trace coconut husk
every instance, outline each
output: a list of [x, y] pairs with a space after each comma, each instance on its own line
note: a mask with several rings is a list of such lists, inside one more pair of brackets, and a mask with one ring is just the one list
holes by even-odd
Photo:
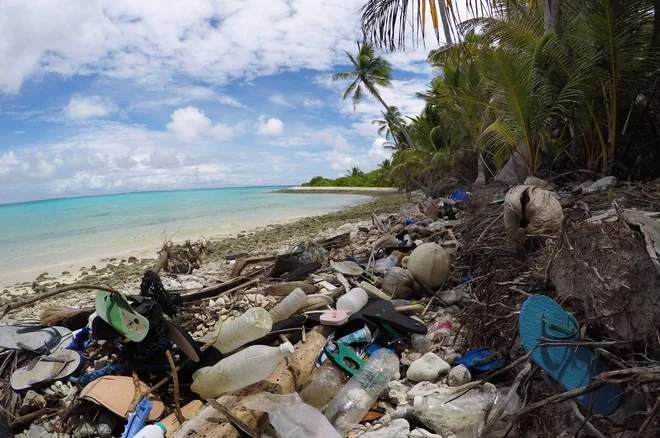
[[512, 188], [506, 195], [504, 205], [504, 222], [507, 236], [511, 242], [522, 244], [526, 235], [552, 234], [559, 231], [563, 215], [562, 208], [559, 202], [551, 192], [535, 187], [522, 185]]
[[418, 295], [419, 288], [412, 274], [408, 271], [402, 268], [396, 267], [392, 267], [386, 271], [382, 284], [383, 291], [394, 299], [408, 299]]

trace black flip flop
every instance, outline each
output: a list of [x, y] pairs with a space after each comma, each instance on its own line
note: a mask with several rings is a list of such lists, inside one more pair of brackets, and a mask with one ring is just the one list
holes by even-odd
[[269, 277], [278, 279], [284, 281], [293, 281], [302, 278], [318, 269], [322, 266], [321, 263], [310, 263], [302, 262], [290, 256], [277, 256], [274, 264], [269, 274]]
[[[408, 337], [414, 334], [427, 334], [427, 327], [422, 323], [405, 315], [398, 313], [391, 301], [385, 300], [378, 298], [370, 298], [367, 303], [361, 310], [350, 316], [346, 324], [337, 328], [343, 327], [344, 331], [350, 331], [356, 327], [362, 327], [365, 323], [371, 326], [400, 337]], [[309, 320], [320, 324], [320, 314], [311, 314], [307, 316]]]
[[202, 356], [202, 352], [198, 345], [186, 330], [168, 317], [164, 316], [162, 321], [167, 328], [169, 337], [182, 352], [194, 362], [200, 362]]

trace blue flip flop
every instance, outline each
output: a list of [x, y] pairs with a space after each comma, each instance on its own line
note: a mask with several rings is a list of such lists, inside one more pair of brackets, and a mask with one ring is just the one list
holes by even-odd
[[493, 355], [488, 349], [482, 348], [468, 351], [454, 362], [458, 364], [462, 364], [471, 369], [475, 369], [481, 371], [489, 371], [501, 368], [504, 364], [507, 358], [497, 355]]
[[[523, 346], [528, 352], [538, 344], [541, 337], [549, 339], [568, 341], [580, 341], [579, 325], [573, 315], [563, 310], [560, 305], [548, 297], [541, 295], [532, 295], [525, 302], [521, 308], [519, 320], [519, 331]], [[538, 347], [531, 356], [532, 360], [563, 386], [568, 391], [589, 385], [592, 377], [602, 372], [610, 371], [608, 367], [602, 364], [595, 352], [590, 348], [586, 347], [564, 346]], [[609, 384], [601, 387], [593, 393], [593, 403], [592, 410], [595, 414], [608, 415], [618, 408], [622, 387], [617, 384]], [[576, 398], [587, 408], [592, 404], [592, 394], [584, 394]]]

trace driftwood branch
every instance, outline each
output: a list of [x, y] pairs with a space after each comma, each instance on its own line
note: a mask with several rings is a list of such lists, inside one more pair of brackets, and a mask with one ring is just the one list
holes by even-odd
[[529, 405], [511, 415], [511, 419], [514, 421], [523, 416], [539, 408], [542, 408], [550, 404], [560, 403], [561, 402], [572, 399], [581, 395], [593, 392], [605, 384], [605, 382], [599, 382], [597, 381], [586, 386], [551, 396], [541, 401]]
[[10, 305], [5, 306], [0, 315], [0, 320], [8, 313], [19, 308], [66, 292], [77, 290], [83, 290], [83, 289], [104, 291], [112, 293], [118, 293], [116, 289], [103, 285], [77, 284], [73, 284], [61, 287], [60, 287], [47, 292], [23, 299], [18, 302], [9, 304]]
[[235, 427], [241, 431], [246, 434], [251, 438], [260, 438], [260, 435], [246, 424], [230, 412], [227, 408], [223, 406], [213, 399], [206, 400], [209, 404], [211, 406], [227, 418], [228, 421]]
[[166, 355], [171, 371], [173, 381], [174, 389], [174, 395], [175, 411], [176, 417], [179, 422], [179, 424], [183, 424], [186, 420], [181, 411], [179, 396], [179, 388], [178, 373], [175, 366], [171, 352], [167, 349]]

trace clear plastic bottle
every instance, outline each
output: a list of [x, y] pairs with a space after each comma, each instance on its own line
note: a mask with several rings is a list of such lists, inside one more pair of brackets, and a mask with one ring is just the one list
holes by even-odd
[[396, 354], [386, 349], [380, 349], [375, 352], [346, 384], [340, 392], [330, 403], [325, 414], [333, 426], [340, 432], [345, 432], [355, 427], [362, 419], [369, 410], [373, 403], [379, 396], [390, 380], [394, 378], [399, 369], [399, 359]]
[[273, 323], [286, 319], [289, 317], [305, 305], [307, 301], [307, 296], [303, 290], [299, 288], [295, 288], [292, 292], [273, 308], [269, 312], [272, 319]]
[[326, 362], [320, 367], [314, 371], [310, 377], [310, 382], [300, 393], [301, 399], [306, 403], [318, 409], [320, 409], [330, 401], [342, 388], [345, 378], [344, 374], [330, 363]]
[[344, 295], [339, 298], [336, 305], [337, 310], [345, 310], [349, 311], [356, 312], [363, 308], [366, 304], [368, 300], [367, 292], [360, 288], [353, 288], [348, 292]]
[[269, 312], [259, 306], [248, 310], [239, 317], [231, 321], [224, 323], [221, 327], [219, 335], [214, 347], [224, 354], [231, 352], [244, 345], [252, 341], [260, 338], [270, 333], [273, 322]]
[[132, 438], [163, 438], [167, 431], [164, 425], [160, 423], [154, 423], [156, 424], [147, 425], [143, 428], [136, 434]]
[[399, 261], [397, 257], [393, 255], [388, 256], [388, 257], [377, 260], [374, 265], [374, 272], [383, 273], [389, 269], [398, 265]]
[[194, 382], [190, 388], [204, 399], [216, 398], [226, 393], [238, 390], [267, 378], [275, 369], [282, 358], [292, 356], [295, 350], [291, 343], [287, 342], [277, 347], [273, 347], [258, 345], [251, 346], [222, 360], [213, 366], [201, 368], [193, 374]]

